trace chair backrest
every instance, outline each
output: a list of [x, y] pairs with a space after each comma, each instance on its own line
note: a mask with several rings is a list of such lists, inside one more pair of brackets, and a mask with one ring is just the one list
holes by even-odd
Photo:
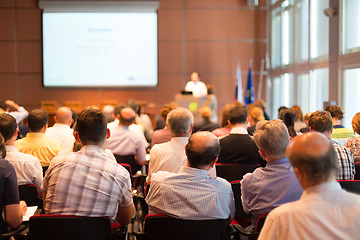
[[343, 189], [350, 192], [358, 194], [360, 194], [360, 180], [337, 180]]
[[152, 240], [195, 240], [203, 239], [210, 240], [222, 240], [229, 239], [226, 233], [226, 227], [224, 219], [209, 220], [185, 220], [177, 219], [162, 215], [155, 214], [146, 216], [144, 226], [144, 231], [147, 237], [147, 239]]
[[138, 170], [141, 170], [141, 166], [137, 164], [135, 160], [135, 156], [133, 155], [125, 155], [113, 154], [116, 159], [117, 162], [120, 163], [124, 163], [130, 165], [131, 169], [131, 172], [135, 175]]
[[117, 163], [122, 166], [129, 172], [130, 176], [132, 176], [131, 166], [129, 164], [123, 163]]
[[38, 206], [39, 204], [39, 192], [37, 186], [34, 184], [28, 184], [24, 185], [19, 185], [18, 187], [20, 200], [24, 200], [27, 204], [29, 206]]
[[58, 215], [38, 215], [36, 216], [32, 216], [29, 221], [29, 234], [31, 239], [42, 240], [49, 240], [47, 239], [56, 240], [78, 240], [82, 239], [93, 240], [106, 240], [111, 232], [111, 220], [107, 217], [84, 217], [80, 216]]
[[232, 181], [231, 184], [234, 196], [235, 202], [235, 207], [236, 211], [235, 215], [235, 219], [238, 220], [241, 218], [247, 218], [249, 219], [253, 216], [250, 214], [248, 214], [244, 212], [242, 204], [241, 195], [241, 180], [235, 180], [237, 181]]
[[255, 230], [256, 233], [260, 233], [261, 230], [263, 226], [267, 216], [267, 214], [260, 214], [262, 215], [258, 215], [260, 216], [258, 217], [256, 225]]
[[254, 171], [257, 167], [261, 167], [257, 164], [245, 165], [247, 164], [241, 164], [221, 163], [216, 163], [216, 172], [218, 177], [221, 177], [225, 179], [230, 182], [236, 180], [242, 179], [242, 178], [246, 173], [250, 173]]
[[355, 169], [356, 173], [355, 174], [354, 180], [360, 180], [360, 163], [358, 162], [356, 163], [355, 164]]

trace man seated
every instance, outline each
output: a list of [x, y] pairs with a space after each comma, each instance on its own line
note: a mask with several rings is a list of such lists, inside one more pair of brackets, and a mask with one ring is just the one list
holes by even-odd
[[61, 107], [56, 110], [54, 118], [55, 122], [55, 124], [51, 127], [47, 129], [45, 135], [50, 138], [53, 138], [58, 140], [62, 143], [62, 147], [65, 149], [71, 149], [75, 140], [73, 136], [73, 131], [70, 127], [72, 123], [72, 114], [71, 110], [67, 107]]
[[7, 113], [15, 118], [17, 123], [18, 124], [27, 117], [28, 117], [29, 113], [28, 112], [24, 107], [20, 106], [13, 101], [11, 100], [7, 100], [5, 101], [1, 101], [0, 104], [0, 113]]
[[294, 169], [295, 174], [304, 191], [300, 200], [282, 205], [270, 212], [260, 233], [259, 240], [264, 239], [264, 240], [273, 239], [279, 240], [286, 239], [359, 239], [360, 217], [360, 196], [344, 191], [336, 181], [336, 175], [339, 169], [339, 166], [336, 153], [331, 143], [327, 137], [322, 134], [314, 132], [311, 132], [295, 137], [293, 142], [289, 145], [287, 151], [289, 159]]
[[50, 138], [44, 135], [47, 129], [48, 119], [48, 115], [46, 111], [42, 109], [35, 109], [29, 114], [28, 121], [29, 128], [30, 132], [26, 136], [26, 137], [19, 140], [15, 141], [15, 146], [19, 151], [23, 153], [30, 154], [38, 158], [42, 167], [43, 167], [44, 173], [49, 165], [51, 160], [55, 157], [62, 148], [61, 142], [55, 139]]
[[16, 172], [18, 183], [19, 185], [32, 184], [36, 184], [39, 191], [42, 183], [43, 177], [43, 170], [38, 159], [30, 154], [25, 154], [18, 151], [14, 144], [18, 134], [17, 125], [15, 118], [8, 114], [2, 113], [0, 116], [0, 132], [3, 136], [5, 141], [6, 155], [5, 160], [8, 160], [14, 167]]
[[140, 167], [146, 163], [146, 151], [147, 143], [145, 138], [142, 133], [138, 133], [129, 129], [129, 126], [132, 125], [135, 120], [136, 113], [130, 107], [125, 107], [120, 110], [119, 121], [119, 125], [112, 129], [110, 138], [106, 142], [105, 146], [112, 151], [114, 155], [119, 155], [117, 159], [119, 163], [120, 162], [126, 163], [130, 165], [133, 173], [135, 173], [142, 168]]
[[355, 168], [353, 156], [352, 152], [347, 148], [342, 146], [330, 138], [333, 128], [333, 122], [330, 113], [326, 111], [317, 111], [310, 115], [309, 124], [310, 131], [314, 131], [319, 132], [325, 135], [331, 141], [337, 155], [340, 167], [340, 171], [337, 174], [336, 180], [353, 180], [355, 173]]
[[192, 113], [188, 110], [184, 108], [178, 108], [171, 111], [167, 116], [167, 125], [170, 130], [172, 137], [170, 142], [163, 143], [154, 145], [150, 152], [150, 160], [148, 170], [148, 175], [147, 182], [151, 181], [151, 174], [160, 171], [176, 172], [175, 173], [179, 172], [180, 168], [186, 164], [187, 159], [185, 153], [185, 146], [192, 131], [193, 117]]
[[333, 125], [333, 130], [330, 137], [336, 142], [343, 146], [349, 138], [354, 137], [354, 133], [352, 129], [345, 128], [341, 123], [340, 123], [343, 118], [344, 112], [343, 112], [341, 107], [336, 105], [330, 105], [325, 108], [325, 111], [329, 112], [331, 114]]
[[244, 176], [241, 182], [241, 195], [244, 212], [251, 213], [253, 217], [253, 226], [255, 226], [258, 216], [262, 214], [267, 214], [273, 209], [285, 203], [297, 200], [299, 199], [303, 191], [297, 180], [293, 170], [286, 156], [286, 149], [290, 141], [289, 134], [286, 125], [280, 120], [276, 119], [271, 121], [260, 121], [257, 125], [257, 130], [255, 131], [254, 138], [256, 145], [258, 146], [260, 155], [267, 161], [266, 167], [262, 168], [257, 168], [253, 173], [249, 173]]
[[215, 135], [209, 132], [199, 132], [192, 135], [189, 139], [186, 148], [187, 164], [181, 168], [179, 173], [172, 173], [164, 171], [160, 171], [152, 174], [150, 190], [146, 198], [150, 214], [164, 214], [175, 218], [193, 220], [220, 219], [232, 219], [235, 213], [234, 199], [230, 183], [221, 178], [211, 178], [208, 174], [208, 170], [214, 166], [220, 151], [219, 142]]
[[89, 108], [82, 111], [79, 115], [77, 121], [77, 128], [78, 132], [75, 133], [76, 140], [81, 142], [83, 147], [80, 151], [57, 156], [51, 163], [47, 172], [44, 178], [42, 187], [44, 202], [44, 207], [46, 214], [54, 214], [75, 215], [96, 217], [99, 216], [108, 216], [112, 219], [117, 221], [122, 227], [129, 223], [134, 212], [134, 206], [132, 201], [130, 177], [126, 169], [116, 163], [107, 156], [103, 148], [105, 140], [110, 134], [106, 127], [106, 121], [105, 117], [100, 110]]
[[232, 106], [228, 113], [228, 122], [231, 128], [230, 134], [220, 139], [220, 145], [221, 151], [219, 156], [218, 163], [227, 163], [250, 164], [260, 164], [265, 167], [266, 163], [261, 157], [258, 152], [258, 148], [252, 139], [249, 135], [247, 131], [246, 121], [247, 117], [247, 112], [245, 108], [240, 106]]

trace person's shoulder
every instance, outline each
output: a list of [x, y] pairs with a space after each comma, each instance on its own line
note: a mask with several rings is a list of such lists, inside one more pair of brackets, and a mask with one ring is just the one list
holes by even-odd
[[150, 184], [159, 182], [163, 182], [165, 179], [173, 176], [177, 176], [178, 174], [166, 171], [159, 171], [157, 172], [152, 174], [151, 176], [151, 180]]
[[40, 160], [36, 157], [30, 154], [19, 152], [15, 152], [14, 154], [18, 156], [19, 160], [22, 160], [26, 162], [27, 163], [35, 163], [33, 162], [38, 161]]

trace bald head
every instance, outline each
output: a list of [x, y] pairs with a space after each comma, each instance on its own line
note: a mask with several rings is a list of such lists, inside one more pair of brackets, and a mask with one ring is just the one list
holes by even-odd
[[54, 119], [56, 123], [66, 124], [70, 126], [72, 122], [72, 113], [70, 109], [71, 108], [65, 107], [61, 107], [57, 109], [55, 115], [55, 119]]
[[126, 108], [121, 109], [120, 114], [120, 124], [127, 126], [131, 125], [135, 120], [136, 113], [135, 112], [132, 108], [128, 107], [124, 107]]
[[216, 160], [219, 155], [220, 151], [220, 146], [218, 138], [213, 134], [209, 132], [197, 132], [190, 137], [186, 146], [186, 153], [190, 167], [199, 168], [205, 167], [209, 165], [212, 161]]
[[310, 132], [296, 137], [289, 145], [287, 149], [287, 154], [291, 163], [293, 167], [299, 169], [306, 177], [308, 182], [312, 185], [334, 178], [339, 168], [338, 163], [338, 159], [335, 150], [334, 150], [330, 141], [325, 135], [318, 132]]

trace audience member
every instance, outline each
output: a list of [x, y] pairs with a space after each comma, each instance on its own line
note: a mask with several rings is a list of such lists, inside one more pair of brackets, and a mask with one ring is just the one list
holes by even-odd
[[280, 120], [282, 120], [286, 126], [288, 130], [290, 137], [294, 138], [297, 134], [294, 128], [295, 123], [296, 115], [295, 111], [291, 109], [285, 109], [280, 111], [279, 116]]
[[62, 144], [63, 149], [67, 149], [71, 148], [75, 140], [73, 135], [73, 131], [70, 127], [72, 123], [72, 114], [71, 110], [67, 107], [61, 107], [56, 110], [54, 119], [56, 123], [52, 126], [54, 127], [47, 128], [45, 135], [50, 138], [53, 138], [59, 140]]
[[214, 134], [207, 132], [198, 132], [191, 136], [186, 147], [187, 164], [181, 168], [180, 173], [173, 173], [162, 171], [152, 174], [151, 181], [151, 187], [146, 199], [150, 213], [162, 214], [181, 219], [199, 220], [214, 219], [232, 219], [234, 215], [235, 211], [233, 194], [230, 183], [221, 178], [211, 178], [208, 174], [208, 170], [214, 166], [220, 151], [219, 142]]
[[171, 133], [172, 138], [170, 142], [159, 144], [154, 145], [150, 152], [150, 160], [148, 169], [148, 173], [147, 182], [151, 181], [151, 174], [160, 171], [166, 171], [175, 173], [179, 172], [180, 168], [186, 164], [185, 146], [192, 131], [193, 117], [192, 113], [188, 110], [184, 108], [178, 108], [173, 110], [168, 114], [167, 119], [167, 124]]
[[308, 126], [308, 122], [312, 113], [313, 112], [307, 112], [304, 117], [304, 121], [306, 125], [306, 127], [301, 129], [300, 130], [301, 133], [305, 133], [310, 132], [310, 130]]
[[257, 218], [262, 214], [267, 214], [273, 209], [285, 203], [297, 200], [299, 199], [303, 191], [286, 156], [286, 149], [290, 141], [288, 131], [285, 125], [281, 120], [276, 119], [271, 121], [262, 121], [257, 124], [257, 129], [254, 135], [254, 140], [259, 149], [259, 153], [267, 162], [266, 168], [258, 168], [252, 173], [247, 173], [243, 178], [241, 182], [241, 196], [244, 211], [251, 214], [253, 217], [253, 226], [255, 226]]
[[296, 114], [295, 122], [294, 127], [295, 132], [300, 132], [300, 129], [304, 128], [308, 127], [307, 126], [304, 120], [304, 116], [300, 106], [296, 105], [293, 105], [291, 108]]
[[129, 107], [127, 107], [120, 110], [119, 125], [112, 129], [110, 138], [106, 142], [105, 146], [112, 151], [117, 158], [118, 162], [126, 163], [130, 165], [133, 173], [135, 173], [142, 168], [140, 167], [146, 163], [146, 150], [147, 144], [143, 134], [139, 134], [136, 132], [129, 129], [129, 127], [135, 120], [136, 113]]
[[17, 125], [15, 118], [8, 114], [2, 113], [0, 116], [0, 132], [4, 138], [5, 142], [6, 154], [5, 160], [9, 161], [14, 167], [16, 172], [18, 184], [20, 185], [31, 184], [36, 184], [36, 185], [40, 191], [43, 178], [43, 170], [38, 159], [31, 155], [22, 153], [18, 151], [14, 144], [18, 134]]
[[113, 122], [115, 119], [114, 110], [114, 106], [112, 105], [105, 105], [102, 110], [103, 113], [106, 119], [107, 123]]
[[33, 155], [39, 159], [40, 163], [43, 168], [44, 174], [51, 161], [58, 153], [62, 148], [61, 142], [55, 139], [50, 138], [44, 135], [47, 129], [48, 119], [48, 115], [46, 111], [42, 109], [35, 109], [29, 114], [28, 121], [29, 128], [30, 132], [26, 136], [26, 137], [19, 140], [15, 141], [15, 146], [20, 152]]
[[[169, 126], [165, 126], [161, 129], [159, 129], [153, 132], [151, 147], [152, 145], [168, 142], [171, 140], [171, 133], [168, 127]], [[169, 112], [173, 110], [172, 106], [169, 104], [165, 104], [162, 109], [161, 111], [161, 115], [162, 119], [166, 122], [168, 120], [166, 120], [169, 113]]]
[[11, 100], [7, 100], [5, 101], [1, 101], [0, 104], [0, 113], [7, 113], [14, 117], [16, 120], [17, 124], [18, 124], [27, 117], [28, 117], [29, 113], [28, 112], [24, 107], [20, 106], [13, 101]]
[[254, 106], [256, 107], [252, 108], [251, 112], [248, 112], [248, 122], [250, 125], [251, 126], [247, 128], [249, 135], [253, 136], [254, 132], [255, 132], [256, 124], [260, 121], [265, 120], [264, 116], [263, 111], [261, 108]]
[[343, 146], [350, 137], [354, 137], [353, 131], [351, 129], [345, 128], [342, 124], [341, 126], [340, 122], [343, 118], [344, 112], [343, 112], [341, 107], [336, 105], [330, 105], [325, 108], [325, 112], [326, 111], [330, 112], [332, 118], [333, 126], [333, 130], [331, 134], [331, 138], [336, 142]]
[[193, 132], [204, 131], [210, 131], [210, 132], [220, 127], [218, 123], [213, 122], [211, 119], [212, 112], [210, 108], [206, 106], [204, 106], [199, 110], [199, 114], [200, 118], [196, 118], [195, 122], [194, 120]]
[[[340, 145], [332, 139], [331, 140], [332, 144], [338, 157], [339, 164], [341, 168], [337, 175], [336, 180], [353, 180], [355, 172], [354, 162], [353, 155], [349, 149]], [[326, 111], [315, 111], [310, 117], [309, 122], [309, 126], [310, 130], [322, 133], [330, 139], [331, 133], [333, 129], [333, 122], [330, 113]]]
[[26, 212], [27, 207], [25, 201], [19, 201], [19, 195], [17, 179], [16, 173], [14, 168], [11, 163], [3, 159], [6, 155], [5, 144], [3, 137], [0, 132], [0, 187], [1, 191], [0, 194], [0, 212], [2, 213], [0, 217], [0, 234], [6, 233], [6, 226], [10, 226], [12, 228], [17, 228], [22, 222], [23, 216]]
[[247, 113], [244, 107], [233, 106], [228, 113], [228, 122], [231, 128], [230, 134], [220, 139], [220, 146], [221, 150], [218, 161], [220, 163], [228, 163], [251, 164], [260, 164], [265, 166], [266, 162], [263, 160], [259, 154], [257, 146], [249, 135], [247, 131], [246, 126]]
[[211, 115], [210, 117], [211, 121], [217, 123], [218, 121], [217, 112], [217, 108], [218, 104], [216, 96], [214, 93], [214, 88], [212, 84], [208, 84], [206, 85], [207, 89], [207, 95], [204, 104], [204, 106], [208, 106], [211, 110]]
[[269, 116], [268, 115], [265, 110], [266, 110], [265, 102], [261, 99], [256, 99], [254, 103], [263, 110], [265, 120], [270, 120]]
[[278, 109], [278, 119], [280, 119], [280, 113], [282, 110], [289, 109], [285, 106], [280, 106]]
[[282, 205], [270, 212], [260, 233], [259, 240], [263, 240], [274, 239], [278, 240], [289, 239], [356, 239], [359, 237], [360, 219], [360, 196], [344, 191], [336, 181], [336, 174], [339, 169], [337, 157], [331, 142], [322, 134], [312, 132], [296, 137], [292, 143], [288, 146], [287, 153], [297, 178], [304, 191], [300, 200]]
[[58, 156], [52, 161], [44, 179], [42, 187], [44, 202], [44, 207], [46, 214], [58, 214], [88, 216], [92, 217], [107, 216], [116, 221], [122, 226], [128, 225], [134, 213], [134, 207], [131, 194], [131, 183], [129, 173], [124, 168], [108, 158], [103, 148], [105, 139], [109, 137], [110, 133], [107, 129], [105, 117], [99, 109], [87, 108], [80, 113], [77, 120], [77, 126], [78, 132], [75, 133], [76, 140], [81, 142], [83, 147], [80, 151]]
[[167, 104], [164, 104], [160, 112], [160, 116], [162, 116], [156, 120], [155, 123], [155, 130], [157, 130], [162, 129], [166, 127], [166, 117], [169, 112], [174, 109], [178, 108], [178, 104], [175, 102], [171, 102]]
[[142, 113], [141, 110], [141, 106], [137, 101], [133, 99], [129, 99], [127, 102], [127, 106], [131, 108], [135, 111], [136, 114], [134, 123], [139, 126], [143, 129], [143, 133], [148, 143], [149, 142], [150, 144], [152, 137], [152, 132], [153, 130], [151, 121], [148, 115]]
[[[354, 158], [354, 162], [360, 162], [360, 136], [357, 136], [355, 137], [349, 138], [345, 144], [345, 147], [349, 148], [353, 154]], [[360, 112], [356, 114], [355, 115], [352, 120], [352, 125], [354, 133], [356, 133], [359, 135], [360, 135]]]
[[193, 72], [191, 75], [191, 81], [188, 81], [185, 87], [185, 91], [192, 92], [193, 96], [196, 97], [206, 97], [207, 95], [207, 90], [206, 85], [202, 82], [200, 80], [200, 74], [196, 72]]
[[228, 123], [228, 112], [232, 106], [231, 104], [228, 104], [224, 106], [222, 110], [221, 127], [222, 128], [217, 128], [211, 132], [219, 138], [223, 136], [227, 135], [230, 133], [231, 129]]

